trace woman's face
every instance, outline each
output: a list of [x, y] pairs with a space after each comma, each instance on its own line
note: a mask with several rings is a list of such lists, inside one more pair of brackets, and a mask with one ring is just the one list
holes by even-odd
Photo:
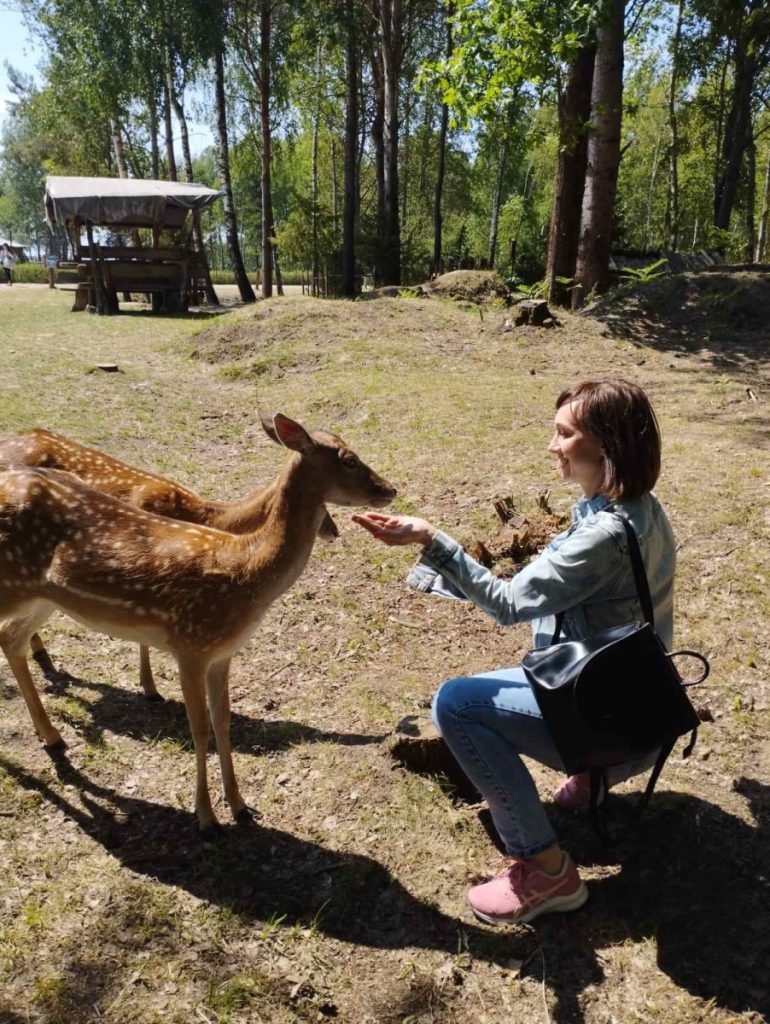
[[603, 455], [600, 443], [594, 438], [582, 430], [574, 415], [575, 403], [567, 402], [558, 409], [555, 418], [555, 432], [548, 446], [549, 452], [553, 453], [557, 459], [562, 479], [579, 485], [587, 497], [593, 497], [598, 493], [604, 474]]

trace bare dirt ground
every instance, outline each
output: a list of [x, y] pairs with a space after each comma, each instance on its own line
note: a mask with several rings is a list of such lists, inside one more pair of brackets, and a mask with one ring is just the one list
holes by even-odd
[[[304, 575], [233, 662], [234, 754], [242, 789], [262, 815], [253, 826], [228, 825], [220, 842], [201, 842], [192, 815], [194, 761], [174, 666], [162, 655], [153, 656], [166, 703], [150, 706], [138, 688], [136, 650], [57, 616], [44, 630], [50, 652], [69, 679], [48, 681], [34, 668], [46, 708], [68, 742], [66, 757], [53, 760], [39, 747], [11, 672], [0, 663], [0, 1020], [6, 1024], [120, 1024], [339, 1021], [348, 1024], [499, 1024], [760, 1023], [770, 1012], [770, 795], [768, 611], [770, 308], [768, 276], [701, 275], [657, 281], [608, 299], [581, 317], [563, 314], [558, 328], [502, 330], [505, 310], [422, 298], [383, 298], [354, 304], [294, 297], [163, 320], [137, 310], [109, 319], [69, 313], [69, 296], [33, 287], [0, 291], [0, 429], [47, 426], [184, 481], [203, 494], [233, 499], [275, 475], [283, 457], [257, 424], [256, 403], [336, 431], [399, 489], [398, 510], [421, 512], [467, 544], [495, 533], [494, 498], [510, 494], [525, 512], [548, 485], [555, 510], [565, 512], [575, 496], [558, 482], [546, 452], [555, 395], [566, 382], [590, 375], [625, 375], [648, 389], [660, 414], [665, 466], [658, 488], [678, 536], [677, 641], [710, 654], [713, 676], [697, 699], [708, 718], [693, 758], [672, 757], [638, 831], [611, 851], [599, 845], [582, 816], [552, 815], [589, 885], [590, 900], [581, 911], [499, 931], [474, 922], [463, 893], [496, 855], [483, 808], [452, 799], [437, 781], [395, 768], [386, 746], [395, 724], [406, 714], [422, 714], [441, 679], [516, 662], [531, 643], [527, 626], [503, 630], [469, 607], [411, 594], [402, 582], [414, 553], [378, 546], [338, 513], [342, 537], [332, 546], [318, 546]], [[612, 821], [628, 821], [638, 782], [613, 795]], [[559, 781], [553, 772], [533, 768], [544, 795]], [[96, 371], [99, 362], [118, 362], [118, 374]]]

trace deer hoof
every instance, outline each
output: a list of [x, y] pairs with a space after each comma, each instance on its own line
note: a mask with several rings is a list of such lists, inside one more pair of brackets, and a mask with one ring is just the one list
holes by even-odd
[[235, 821], [240, 824], [249, 823], [258, 820], [261, 816], [256, 809], [246, 805], [235, 814]]
[[67, 742], [60, 736], [50, 743], [43, 744], [46, 752], [53, 754], [63, 751], [67, 748]]
[[165, 703], [165, 698], [158, 692], [153, 693], [145, 694], [146, 700], [149, 702], [157, 704]]

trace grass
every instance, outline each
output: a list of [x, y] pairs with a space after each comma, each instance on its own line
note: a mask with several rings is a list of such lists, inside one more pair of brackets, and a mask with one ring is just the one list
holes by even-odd
[[[412, 596], [402, 584], [415, 552], [377, 547], [338, 511], [341, 536], [333, 546], [318, 546], [303, 577], [277, 605], [232, 665], [233, 755], [244, 795], [262, 814], [254, 826], [230, 826], [218, 843], [201, 843], [191, 817], [194, 761], [174, 665], [153, 654], [166, 704], [149, 705], [138, 690], [136, 651], [57, 617], [44, 630], [52, 658], [74, 678], [64, 690], [40, 695], [70, 745], [66, 761], [52, 761], [38, 746], [11, 674], [0, 664], [0, 1021], [14, 1024], [212, 1022], [284, 1024], [332, 1019], [349, 1024], [506, 1024], [643, 1022], [758, 1024], [770, 1008], [766, 974], [770, 897], [766, 883], [769, 756], [766, 741], [770, 656], [762, 625], [767, 619], [766, 409], [770, 352], [761, 331], [750, 345], [753, 401], [745, 394], [744, 372], [722, 362], [731, 353], [702, 346], [675, 357], [662, 325], [649, 346], [608, 337], [602, 320], [565, 314], [562, 328], [501, 333], [503, 310], [468, 311], [440, 299], [383, 299], [352, 304], [290, 297], [205, 319], [70, 315], [68, 295], [23, 285], [1, 293], [0, 430], [42, 424], [181, 479], [204, 494], [230, 499], [275, 476], [282, 456], [257, 425], [256, 404], [338, 432], [399, 488], [396, 511], [427, 516], [467, 544], [495, 532], [492, 498], [510, 493], [525, 512], [548, 485], [555, 511], [567, 510], [573, 496], [554, 479], [545, 453], [554, 396], [565, 381], [591, 373], [632, 376], [654, 395], [666, 447], [659, 490], [680, 539], [676, 640], [711, 652], [713, 681], [696, 698], [712, 715], [689, 762], [672, 759], [635, 840], [611, 852], [598, 847], [581, 818], [553, 817], [588, 881], [591, 900], [581, 913], [495, 933], [468, 918], [463, 891], [495, 853], [476, 808], [448, 798], [439, 781], [395, 770], [382, 739], [405, 714], [421, 714], [441, 679], [516, 662], [530, 642], [527, 627], [504, 630], [464, 606]], [[633, 335], [638, 291], [625, 288], [612, 309]], [[101, 361], [118, 361], [118, 375], [93, 371]], [[556, 776], [533, 768], [544, 794]], [[718, 305], [730, 314], [730, 287], [721, 287]], [[212, 795], [218, 792], [218, 765], [211, 754]]]

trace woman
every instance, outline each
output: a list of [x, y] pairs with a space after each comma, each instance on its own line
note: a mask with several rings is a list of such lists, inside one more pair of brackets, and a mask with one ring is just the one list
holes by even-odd
[[[649, 582], [657, 631], [669, 650], [672, 641], [675, 544], [669, 522], [652, 490], [660, 471], [660, 433], [650, 401], [640, 387], [621, 379], [584, 381], [564, 390], [556, 401], [555, 432], [547, 448], [555, 457], [563, 480], [581, 487], [582, 495], [573, 508], [571, 528], [555, 537], [543, 552], [510, 580], [502, 581], [467, 555], [458, 543], [422, 518], [367, 513], [352, 518], [386, 545], [419, 544], [424, 550], [410, 581], [426, 592], [448, 585], [504, 625], [531, 620], [536, 648], [551, 644], [557, 614], [563, 613], [562, 639], [576, 639], [644, 618], [637, 597], [624, 527], [619, 517], [629, 520], [638, 537]], [[437, 692], [433, 707], [434, 720], [459, 763], [486, 799], [496, 828], [513, 862], [495, 878], [470, 890], [467, 897], [476, 916], [490, 923], [528, 921], [545, 912], [575, 910], [587, 900], [587, 891], [569, 855], [561, 848], [547, 818], [521, 754], [557, 770], [564, 770], [522, 669], [514, 667], [448, 681]], [[553, 795], [562, 808], [575, 809], [589, 805], [589, 776], [572, 776]], [[612, 770], [609, 781], [614, 784], [652, 766], [656, 755]]]
[[2, 253], [2, 264], [6, 283], [11, 287], [13, 283], [13, 272], [15, 265], [15, 260], [12, 250], [4, 243]]

